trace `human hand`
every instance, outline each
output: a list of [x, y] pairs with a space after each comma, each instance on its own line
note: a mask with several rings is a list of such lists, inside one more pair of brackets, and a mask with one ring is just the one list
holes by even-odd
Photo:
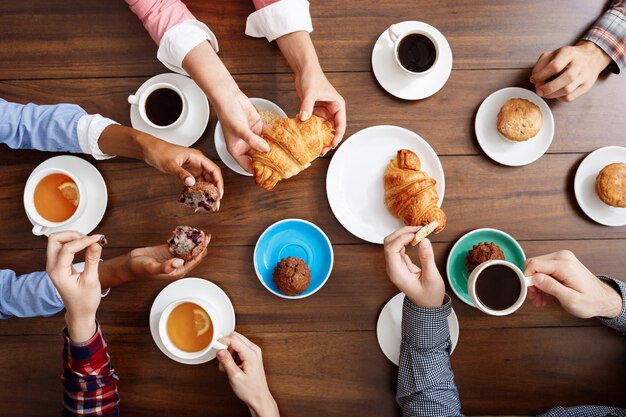
[[261, 417], [279, 416], [277, 405], [270, 392], [267, 383], [263, 365], [261, 349], [244, 336], [238, 333], [234, 332], [228, 336], [221, 338], [220, 342], [229, 346], [228, 350], [221, 350], [216, 353], [219, 363], [219, 369], [227, 374], [233, 392], [249, 407], [253, 415]]
[[250, 154], [252, 150], [263, 152], [268, 152], [270, 148], [268, 143], [260, 137], [263, 129], [263, 123], [258, 112], [246, 96], [239, 90], [222, 95], [216, 105], [216, 111], [221, 124], [227, 148], [229, 152], [242, 168], [251, 173], [252, 173], [252, 160]]
[[567, 312], [579, 318], [602, 317], [613, 318], [620, 314], [623, 302], [620, 294], [608, 285], [600, 280], [587, 269], [576, 257], [572, 252], [565, 250], [527, 259], [525, 263], [525, 275], [533, 277], [534, 286], [529, 287], [528, 298], [533, 300], [536, 307], [546, 306], [545, 294], [549, 294], [555, 297]]
[[[533, 68], [530, 80], [535, 86], [536, 92], [539, 96], [550, 99], [554, 98], [564, 102], [570, 102], [584, 94], [593, 86], [599, 75], [611, 62], [611, 58], [600, 48], [595, 43], [588, 41], [581, 41], [575, 46], [566, 46], [553, 51], [543, 53]], [[549, 78], [556, 76], [557, 77], [547, 83]]]
[[345, 101], [328, 80], [319, 66], [315, 66], [314, 68], [305, 70], [300, 74], [296, 75], [295, 80], [295, 87], [298, 95], [301, 101], [300, 111], [298, 117], [303, 121], [308, 119], [312, 115], [316, 115], [331, 122], [335, 130], [335, 136], [330, 146], [322, 149], [321, 155], [325, 155], [329, 151], [337, 147], [343, 138], [346, 128], [346, 106]]
[[[89, 340], [94, 334], [96, 330], [95, 316], [101, 297], [101, 289], [98, 277], [98, 269], [102, 248], [98, 243], [102, 235], [85, 236], [81, 233], [73, 231], [52, 233], [48, 240], [46, 270], [59, 293], [66, 309], [66, 322], [71, 340], [79, 343]], [[84, 270], [79, 274], [73, 267], [74, 255], [86, 248]]]
[[206, 236], [205, 239], [207, 247], [204, 251], [191, 260], [186, 262], [179, 258], [173, 257], [165, 244], [157, 246], [140, 248], [135, 249], [129, 252], [126, 264], [128, 272], [132, 279], [142, 278], [151, 279], [177, 279], [183, 277], [200, 264], [205, 257], [207, 253], [210, 236]]
[[418, 245], [418, 256], [420, 260], [421, 269], [415, 265], [406, 253], [406, 247], [413, 239], [416, 232], [422, 227], [410, 226], [405, 226], [386, 237], [384, 241], [384, 249], [387, 273], [390, 279], [415, 305], [425, 307], [438, 307], [442, 305], [445, 295], [445, 286], [434, 260], [434, 255], [431, 242], [427, 239], [423, 239]]
[[225, 188], [220, 168], [200, 151], [192, 148], [188, 148], [172, 144], [150, 136], [150, 140], [144, 140], [142, 148], [145, 162], [160, 171], [177, 177], [187, 186], [193, 186], [198, 179], [215, 184], [222, 196]]

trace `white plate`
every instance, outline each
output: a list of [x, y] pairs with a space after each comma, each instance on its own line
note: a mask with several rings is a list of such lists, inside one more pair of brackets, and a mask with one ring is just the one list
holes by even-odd
[[446, 83], [450, 75], [453, 61], [451, 48], [442, 33], [434, 27], [425, 23], [417, 21], [407, 21], [396, 24], [401, 33], [412, 30], [422, 30], [433, 36], [440, 46], [438, 62], [432, 70], [423, 76], [417, 77], [409, 75], [397, 66], [394, 56], [394, 44], [386, 30], [380, 35], [373, 49], [372, 56], [372, 64], [374, 75], [381, 86], [389, 93], [399, 98], [407, 100], [417, 100], [426, 98], [438, 92]]
[[[388, 359], [396, 365], [399, 365], [401, 338], [401, 329], [403, 305], [405, 295], [401, 292], [389, 300], [383, 308], [379, 316], [377, 324], [377, 337], [380, 348]], [[459, 337], [459, 323], [455, 312], [452, 308], [450, 314], [447, 319], [452, 346], [451, 353], [453, 352], [457, 344]]]
[[595, 188], [596, 178], [601, 169], [610, 163], [621, 162], [626, 163], [626, 148], [618, 146], [608, 146], [597, 150], [589, 154], [581, 163], [576, 172], [574, 183], [574, 190], [577, 201], [583, 211], [593, 220], [601, 224], [608, 226], [622, 226], [626, 225], [626, 208], [619, 208], [610, 206], [604, 203], [598, 196]]
[[158, 129], [150, 126], [141, 118], [137, 105], [130, 105], [130, 115], [133, 128], [150, 134], [173, 144], [188, 147], [195, 143], [203, 134], [207, 126], [209, 119], [209, 104], [205, 95], [192, 79], [182, 75], [173, 73], [164, 73], [153, 77], [144, 82], [134, 95], [140, 96], [146, 88], [154, 84], [163, 82], [172, 84], [178, 88], [183, 94], [187, 101], [189, 110], [187, 114], [187, 118], [178, 126], [174, 128], [170, 128]]
[[[68, 155], [64, 155], [51, 158], [38, 165], [28, 178], [42, 170], [50, 168], [61, 168], [79, 177], [87, 193], [87, 203], [81, 215], [75, 219], [61, 226], [50, 228], [45, 235], [49, 237], [50, 233], [72, 230], [78, 231], [84, 234], [89, 234], [99, 225], [106, 211], [108, 200], [108, 196], [106, 184], [102, 176], [95, 166], [80, 158]], [[27, 213], [28, 220], [34, 225], [34, 222]]]
[[423, 170], [436, 180], [436, 188], [439, 198], [439, 207], [443, 201], [445, 188], [444, 172], [440, 161], [432, 147], [416, 133], [397, 126], [382, 125], [367, 128], [355, 133], [338, 148], [329, 165], [326, 181], [327, 195], [331, 209], [338, 220], [350, 233], [368, 242], [382, 244], [386, 236], [404, 225], [402, 221], [392, 215], [384, 204], [384, 189], [383, 176], [389, 162], [395, 158], [399, 149], [410, 149], [419, 156]]
[[[530, 90], [516, 87], [509, 87], [497, 91], [488, 96], [482, 103], [478, 110], [475, 120], [475, 131], [478, 142], [485, 153], [492, 159], [501, 164], [511, 166], [520, 166], [529, 164], [540, 158], [548, 149], [553, 139], [555, 127], [553, 116], [549, 107], [545, 101]], [[508, 100], [514, 98], [522, 98], [532, 102], [540, 108], [543, 118], [542, 127], [536, 136], [524, 142], [516, 142], [505, 139], [499, 133], [497, 129], [497, 116], [503, 104]]]
[[161, 314], [169, 304], [182, 298], [191, 296], [200, 298], [206, 301], [213, 306], [220, 316], [221, 329], [219, 333], [226, 335], [230, 334], [235, 328], [235, 314], [233, 306], [230, 300], [224, 291], [213, 283], [207, 280], [199, 278], [184, 278], [173, 282], [164, 288], [157, 296], [153, 303], [150, 313], [150, 330], [155, 343], [163, 353], [171, 359], [180, 363], [192, 365], [200, 364], [208, 362], [216, 357], [217, 350], [212, 349], [204, 355], [195, 359], [182, 359], [177, 357], [172, 354], [165, 348], [158, 331], [159, 327], [159, 321]]
[[[227, 167], [238, 174], [246, 176], [251, 176], [253, 175], [242, 168], [231, 155], [226, 147], [225, 140], [221, 124], [218, 119], [215, 130], [214, 139], [215, 145], [218, 155]], [[260, 98], [249, 98], [250, 102], [260, 111], [267, 110], [271, 110], [279, 114], [283, 118], [288, 118], [287, 114], [276, 104], [268, 100]]]

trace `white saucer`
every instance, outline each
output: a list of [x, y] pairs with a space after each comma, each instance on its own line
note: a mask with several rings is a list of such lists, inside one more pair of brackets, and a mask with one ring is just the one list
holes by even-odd
[[[526, 89], [515, 87], [509, 87], [497, 91], [488, 96], [482, 103], [478, 110], [475, 120], [475, 131], [478, 142], [485, 153], [492, 159], [501, 164], [511, 166], [520, 166], [529, 164], [540, 158], [548, 149], [553, 139], [555, 127], [553, 115], [547, 103], [533, 92]], [[522, 98], [532, 102], [540, 107], [543, 118], [542, 128], [535, 137], [523, 142], [516, 142], [508, 140], [501, 136], [497, 129], [497, 116], [503, 104], [508, 100], [514, 98]]]
[[235, 314], [233, 306], [230, 300], [224, 291], [216, 285], [211, 282], [204, 279], [196, 278], [184, 278], [173, 282], [167, 286], [158, 294], [153, 303], [150, 313], [150, 330], [153, 338], [156, 344], [163, 353], [171, 359], [180, 363], [191, 365], [206, 363], [216, 357], [216, 350], [212, 349], [204, 355], [195, 359], [182, 359], [175, 356], [165, 349], [158, 331], [160, 316], [164, 309], [171, 303], [182, 298], [191, 296], [198, 297], [203, 299], [212, 305], [221, 317], [220, 323], [222, 327], [219, 332], [223, 335], [229, 335], [235, 328]]
[[626, 163], [626, 148], [619, 146], [608, 146], [597, 150], [589, 154], [581, 163], [576, 172], [574, 183], [574, 190], [577, 201], [583, 211], [593, 220], [601, 224], [608, 226], [622, 226], [626, 225], [626, 208], [619, 208], [610, 206], [604, 203], [597, 195], [595, 186], [596, 182], [596, 178], [601, 169], [610, 163], [621, 162]]
[[[246, 176], [251, 176], [253, 175], [242, 168], [231, 155], [227, 149], [221, 124], [218, 119], [215, 130], [214, 139], [216, 149], [219, 156], [226, 166], [238, 174]], [[249, 98], [250, 102], [260, 111], [267, 110], [271, 110], [276, 112], [283, 118], [288, 118], [287, 114], [276, 104], [268, 100], [260, 98]]]
[[[75, 219], [61, 226], [51, 228], [44, 234], [48, 237], [51, 233], [72, 230], [78, 231], [84, 234], [89, 234], [99, 225], [106, 211], [108, 200], [108, 196], [106, 184], [102, 176], [95, 166], [80, 158], [68, 155], [64, 155], [51, 158], [38, 165], [30, 175], [28, 179], [43, 169], [54, 168], [61, 168], [76, 175], [79, 178], [87, 192], [87, 203], [82, 213]], [[26, 215], [33, 226], [35, 224], [31, 217]]]
[[[403, 305], [405, 294], [401, 292], [389, 300], [383, 308], [379, 316], [376, 329], [378, 342], [381, 349], [387, 358], [396, 365], [399, 365], [401, 338], [401, 329]], [[451, 352], [453, 352], [457, 344], [459, 337], [459, 324], [455, 311], [451, 308], [451, 312], [447, 319], [452, 345]]]
[[440, 46], [438, 61], [431, 71], [424, 75], [418, 77], [409, 75], [397, 66], [394, 56], [394, 43], [389, 36], [387, 30], [380, 35], [373, 49], [372, 56], [372, 65], [374, 74], [377, 80], [386, 91], [399, 98], [407, 100], [417, 100], [426, 98], [438, 92], [446, 83], [451, 73], [453, 60], [450, 45], [441, 32], [431, 25], [417, 21], [406, 21], [396, 24], [400, 33], [412, 30], [422, 30], [433, 36]]
[[353, 235], [368, 242], [382, 244], [386, 236], [404, 225], [402, 221], [391, 214], [384, 203], [384, 173], [390, 161], [395, 159], [398, 149], [408, 149], [414, 151], [420, 158], [423, 170], [436, 180], [436, 188], [439, 198], [439, 207], [443, 201], [445, 188], [444, 171], [438, 156], [429, 144], [416, 133], [397, 126], [382, 125], [367, 128], [355, 133], [338, 148], [329, 165], [326, 181], [326, 188], [329, 204], [336, 218]]
[[140, 96], [146, 88], [157, 83], [163, 82], [172, 84], [178, 88], [186, 98], [189, 110], [187, 114], [187, 119], [179, 126], [172, 128], [157, 129], [150, 126], [141, 118], [137, 105], [130, 105], [130, 114], [132, 127], [173, 144], [188, 147], [195, 143], [203, 134], [207, 126], [209, 119], [209, 104], [205, 95], [192, 79], [182, 75], [173, 73], [163, 73], [149, 79], [140, 86], [135, 95]]

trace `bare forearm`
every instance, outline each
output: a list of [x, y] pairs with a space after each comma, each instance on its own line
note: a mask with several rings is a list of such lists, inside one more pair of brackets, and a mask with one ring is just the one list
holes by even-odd
[[128, 264], [128, 255], [126, 254], [101, 262], [99, 269], [99, 276], [101, 287], [103, 290], [115, 287], [132, 280], [133, 278], [129, 271]]
[[276, 41], [282, 53], [295, 75], [299, 76], [305, 72], [314, 71], [322, 71], [314, 46], [309, 34], [305, 31], [298, 31], [280, 37]]
[[109, 155], [115, 155], [142, 160], [144, 159], [144, 145], [151, 140], [159, 140], [144, 133], [129, 127], [120, 125], [110, 125], [104, 129], [98, 141], [98, 145], [103, 152]]

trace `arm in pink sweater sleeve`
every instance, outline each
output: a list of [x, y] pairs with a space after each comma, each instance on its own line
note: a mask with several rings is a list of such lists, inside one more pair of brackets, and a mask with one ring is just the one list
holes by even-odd
[[156, 44], [159, 45], [162, 38], [166, 31], [172, 27], [186, 20], [194, 20], [196, 19], [181, 0], [125, 0], [130, 8], [138, 17]]

